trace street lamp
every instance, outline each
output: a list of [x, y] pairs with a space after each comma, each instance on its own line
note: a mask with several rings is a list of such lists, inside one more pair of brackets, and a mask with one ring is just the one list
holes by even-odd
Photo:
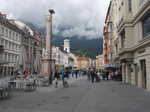
[[48, 15], [47, 20], [47, 29], [46, 44], [46, 48], [48, 52], [48, 70], [49, 80], [49, 84], [52, 84], [52, 15], [55, 14], [55, 11], [52, 9], [49, 10], [50, 15]]
[[51, 15], [56, 13], [55, 12], [53, 9], [52, 9], [50, 9], [49, 12]]

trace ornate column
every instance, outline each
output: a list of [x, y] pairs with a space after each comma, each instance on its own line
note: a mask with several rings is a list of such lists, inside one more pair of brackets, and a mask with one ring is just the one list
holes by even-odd
[[50, 9], [52, 10], [49, 10], [50, 16], [49, 14], [46, 18], [46, 46], [47, 56], [46, 61], [47, 59], [47, 65], [46, 74], [48, 74], [49, 78], [49, 83], [52, 84], [52, 14], [56, 13], [53, 11], [55, 10]]

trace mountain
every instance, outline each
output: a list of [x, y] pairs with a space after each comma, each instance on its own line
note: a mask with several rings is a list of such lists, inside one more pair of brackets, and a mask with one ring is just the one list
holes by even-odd
[[[89, 39], [86, 37], [81, 37], [73, 36], [75, 37], [71, 37], [70, 40], [71, 52], [72, 52], [77, 55], [80, 56], [86, 56], [92, 58], [96, 58], [94, 57], [100, 54], [102, 54], [103, 50], [103, 42], [102, 38], [93, 39]], [[65, 38], [59, 35], [54, 35], [53, 38], [53, 45], [59, 46], [63, 47], [63, 42]], [[37, 26], [29, 22], [25, 22], [26, 24], [32, 28], [37, 30], [39, 32], [44, 35], [45, 33], [45, 28], [41, 27], [37, 27]]]
[[27, 25], [33, 29], [35, 29], [43, 35], [45, 34], [45, 27], [39, 27], [36, 25], [30, 22], [25, 21], [21, 20], [23, 22]]
[[[81, 38], [76, 37], [72, 37], [71, 39], [70, 37], [70, 42], [71, 52], [72, 52], [79, 56], [86, 56], [92, 58], [96, 58], [94, 57], [100, 54], [102, 54], [103, 50], [103, 42], [102, 38], [96, 39], [88, 39], [84, 37], [79, 37]], [[53, 39], [53, 45], [59, 46], [63, 46], [63, 42], [64, 38], [62, 37], [57, 36], [55, 35]]]

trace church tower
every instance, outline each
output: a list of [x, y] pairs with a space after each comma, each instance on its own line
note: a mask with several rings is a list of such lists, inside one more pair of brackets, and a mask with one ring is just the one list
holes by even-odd
[[64, 42], [64, 51], [67, 51], [65, 52], [70, 53], [70, 40], [69, 39], [65, 39]]

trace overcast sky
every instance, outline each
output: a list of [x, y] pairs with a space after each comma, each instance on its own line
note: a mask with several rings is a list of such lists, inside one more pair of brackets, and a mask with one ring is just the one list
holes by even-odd
[[48, 14], [48, 9], [52, 8], [54, 9], [56, 13], [54, 16], [54, 33], [57, 34], [67, 37], [77, 36], [81, 37], [85, 36], [89, 38], [99, 38], [102, 34], [102, 28], [104, 24], [104, 21], [106, 13], [109, 3], [110, 0], [0, 0], [0, 11], [9, 15], [9, 19], [10, 18], [20, 19], [26, 21], [31, 22], [41, 27], [45, 25], [45, 15]]

